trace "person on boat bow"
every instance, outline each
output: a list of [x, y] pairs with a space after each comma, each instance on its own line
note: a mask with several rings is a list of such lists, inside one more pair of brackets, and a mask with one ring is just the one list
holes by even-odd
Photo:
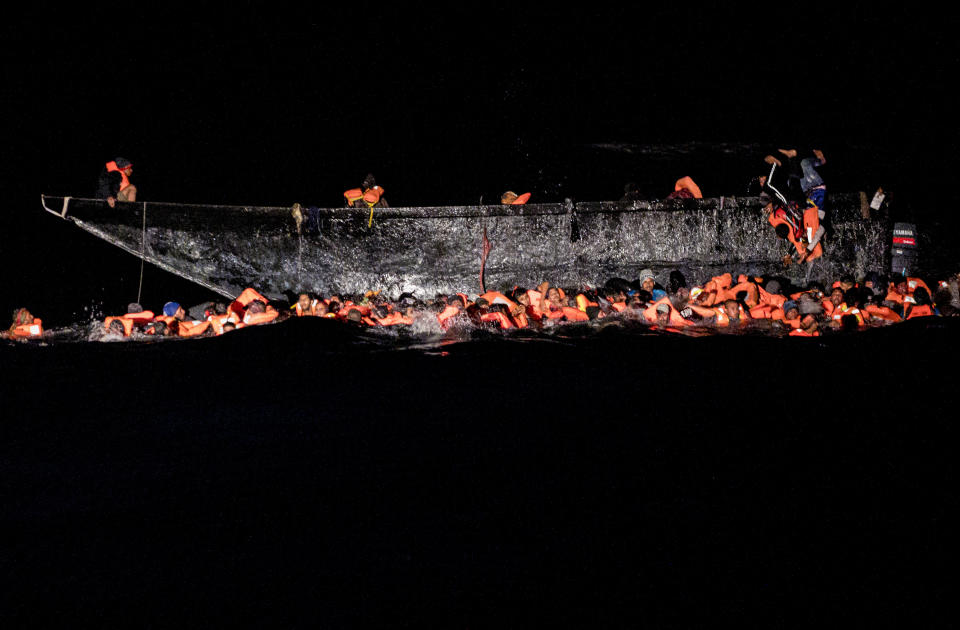
[[105, 199], [111, 208], [115, 207], [116, 201], [132, 202], [136, 200], [137, 188], [130, 180], [133, 172], [133, 165], [126, 158], [119, 157], [114, 160], [107, 162], [99, 177], [97, 195], [97, 199]]

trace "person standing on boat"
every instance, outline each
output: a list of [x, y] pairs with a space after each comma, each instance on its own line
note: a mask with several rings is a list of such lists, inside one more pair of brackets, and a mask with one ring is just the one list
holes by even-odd
[[106, 163], [104, 169], [101, 173], [98, 181], [97, 198], [106, 200], [110, 208], [115, 207], [116, 201], [132, 202], [136, 200], [137, 188], [130, 180], [133, 170], [132, 164], [124, 158], [119, 157], [114, 160]]

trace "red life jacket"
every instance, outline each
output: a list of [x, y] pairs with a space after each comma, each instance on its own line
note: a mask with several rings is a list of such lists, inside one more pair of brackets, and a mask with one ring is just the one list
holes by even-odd
[[908, 320], [917, 317], [921, 317], [934, 316], [935, 314], [932, 308], [928, 305], [914, 305], [909, 310], [905, 319]]
[[344, 196], [346, 199], [349, 206], [353, 207], [355, 203], [363, 199], [364, 191], [360, 188], [354, 188], [356, 189], [351, 189], [344, 192]]
[[111, 161], [106, 163], [105, 167], [108, 172], [118, 172], [121, 177], [121, 184], [118, 192], [121, 191], [130, 186], [130, 181], [126, 174], [123, 170], [119, 168], [115, 161]]

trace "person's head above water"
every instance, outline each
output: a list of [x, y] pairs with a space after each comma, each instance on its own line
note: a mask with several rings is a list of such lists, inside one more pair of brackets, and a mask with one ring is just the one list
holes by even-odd
[[168, 317], [173, 317], [179, 319], [185, 318], [185, 312], [179, 303], [170, 301], [163, 306], [163, 314]]
[[640, 272], [639, 279], [641, 288], [644, 290], [652, 293], [656, 283], [652, 269], [644, 269]]

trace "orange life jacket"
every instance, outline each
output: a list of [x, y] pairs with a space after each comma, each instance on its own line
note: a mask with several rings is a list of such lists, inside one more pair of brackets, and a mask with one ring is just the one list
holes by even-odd
[[642, 312], [644, 316], [649, 322], [656, 324], [658, 321], [657, 307], [662, 304], [666, 304], [670, 308], [669, 319], [669, 325], [676, 327], [684, 327], [692, 324], [682, 317], [673, 306], [668, 297], [664, 297], [652, 304]]
[[462, 312], [456, 307], [452, 305], [448, 305], [444, 310], [437, 315], [438, 320], [441, 325], [446, 326], [449, 320]]
[[802, 328], [795, 328], [790, 331], [789, 336], [804, 337], [817, 337], [822, 336], [818, 329], [812, 333], [808, 332]]
[[242, 305], [245, 309], [252, 301], [260, 301], [267, 305], [270, 301], [264, 296], [252, 288], [247, 288], [237, 297], [236, 301]]
[[514, 325], [506, 314], [498, 311], [493, 311], [481, 315], [480, 320], [486, 322], [495, 322], [499, 323], [501, 329], [509, 329], [514, 327]]
[[349, 206], [353, 207], [355, 203], [363, 199], [364, 191], [360, 188], [354, 188], [356, 189], [351, 189], [344, 192], [344, 196], [346, 199]]
[[379, 325], [384, 326], [389, 326], [401, 324], [405, 324], [408, 325], [413, 323], [413, 320], [402, 313], [398, 311], [392, 311], [382, 318], [374, 318]]
[[574, 307], [565, 306], [560, 309], [561, 316], [572, 322], [589, 321], [589, 318], [586, 313]]
[[582, 294], [578, 294], [575, 299], [576, 300], [577, 308], [585, 313], [589, 306], [599, 307], [599, 304], [593, 301], [589, 300], [586, 296]]
[[318, 300], [314, 299], [307, 310], [303, 310], [299, 303], [295, 304], [294, 310], [297, 317], [308, 316], [318, 316], [318, 309], [317, 309], [319, 302]]
[[130, 181], [126, 174], [123, 170], [119, 168], [115, 161], [108, 161], [105, 166], [108, 172], [118, 172], [121, 177], [121, 184], [118, 192], [121, 191], [130, 186]]
[[830, 317], [835, 321], [841, 321], [844, 316], [849, 315], [853, 315], [856, 317], [859, 326], [866, 326], [866, 321], [863, 315], [857, 307], [849, 307], [844, 303], [842, 303], [833, 310]]
[[154, 320], [155, 314], [151, 311], [142, 311], [135, 313], [128, 313], [122, 316], [123, 318], [132, 320], [137, 325], [142, 326], [147, 324]]
[[787, 300], [786, 296], [778, 294], [773, 294], [766, 291], [761, 286], [757, 286], [759, 297], [759, 302], [762, 304], [767, 304], [783, 308], [782, 307]]
[[685, 189], [689, 191], [696, 199], [702, 199], [703, 197], [700, 189], [689, 176], [685, 176], [676, 181], [674, 191], [678, 192]]
[[[730, 325], [730, 319], [725, 310], [722, 306], [713, 308], [714, 313], [716, 316], [716, 325], [721, 326], [726, 326]], [[743, 306], [738, 304], [739, 317], [739, 321], [744, 323], [750, 320], [749, 314], [744, 311]]]
[[511, 312], [516, 308], [517, 304], [501, 293], [494, 291], [489, 291], [479, 296], [479, 298], [485, 299], [490, 304], [504, 304]]
[[110, 316], [105, 319], [104, 324], [104, 330], [109, 333], [111, 324], [115, 321], [121, 322], [124, 330], [123, 336], [128, 337], [131, 335], [135, 321], [132, 319], [121, 316]]
[[248, 313], [244, 315], [242, 322], [243, 325], [248, 326], [264, 324], [274, 321], [280, 313], [274, 309], [267, 308], [269, 309], [267, 311], [260, 313]]
[[917, 317], [935, 316], [935, 314], [932, 308], [928, 305], [914, 305], [909, 310], [905, 318], [907, 320]]
[[42, 336], [43, 332], [42, 325], [42, 321], [38, 318], [34, 318], [32, 322], [28, 324], [22, 324], [15, 327], [10, 331], [13, 337], [18, 338], [36, 338]]
[[732, 287], [727, 288], [717, 292], [717, 298], [715, 303], [723, 301], [727, 299], [736, 299], [737, 294], [744, 290], [747, 294], [745, 301], [748, 307], [756, 306], [759, 302], [759, 287], [754, 283], [745, 280]]
[[766, 303], [762, 303], [749, 309], [749, 314], [752, 319], [774, 319], [775, 314], [779, 314], [782, 319], [782, 309], [774, 305]]
[[880, 319], [891, 322], [899, 322], [904, 320], [894, 311], [888, 307], [871, 304], [866, 306], [863, 310], [867, 312], [872, 318]]
[[385, 191], [379, 185], [372, 188], [365, 190], [362, 197], [364, 201], [369, 207], [373, 207], [379, 202], [382, 195]]
[[201, 335], [211, 327], [211, 323], [208, 319], [207, 321], [181, 321], [178, 328], [178, 335], [181, 337], [192, 337]]
[[529, 200], [531, 196], [531, 192], [527, 192], [518, 196], [515, 200], [512, 201], [510, 205], [525, 205]]
[[926, 289], [927, 293], [932, 297], [934, 296], [934, 292], [930, 290], [929, 286], [925, 283], [922, 279], [913, 277], [908, 277], [907, 280], [908, 287], [911, 295], [917, 288], [921, 287]]

